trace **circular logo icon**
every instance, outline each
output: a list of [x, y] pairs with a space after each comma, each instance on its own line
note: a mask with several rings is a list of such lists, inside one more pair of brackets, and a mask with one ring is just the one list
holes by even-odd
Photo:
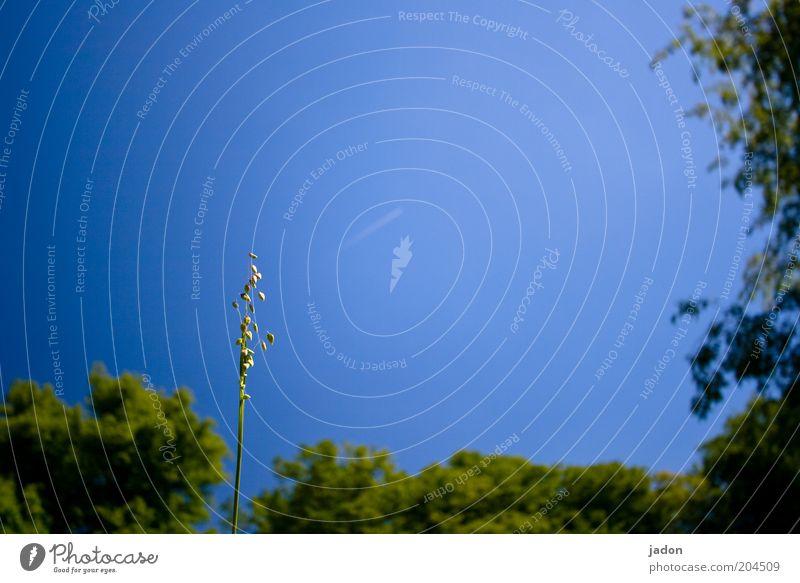
[[30, 543], [23, 547], [20, 553], [20, 563], [23, 569], [27, 571], [33, 571], [40, 567], [45, 558], [45, 550], [43, 546], [37, 543]]

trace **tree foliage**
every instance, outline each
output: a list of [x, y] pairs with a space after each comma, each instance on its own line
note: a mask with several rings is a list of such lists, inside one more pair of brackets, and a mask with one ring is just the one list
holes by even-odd
[[705, 417], [730, 386], [753, 385], [756, 395], [745, 411], [729, 420], [723, 434], [703, 445], [703, 457], [697, 473], [710, 488], [715, 501], [707, 507], [696, 529], [713, 532], [796, 532], [800, 513], [798, 474], [800, 463], [798, 372], [800, 368], [800, 345], [796, 332], [800, 311], [800, 298], [798, 249], [800, 245], [800, 60], [800, 3], [793, 0], [769, 0], [757, 3], [746, 0], [731, 0], [721, 12], [707, 5], [686, 8], [684, 30], [670, 50], [686, 49], [694, 62], [698, 82], [702, 83], [710, 101], [697, 107], [696, 114], [710, 116], [719, 133], [723, 150], [718, 161], [724, 166], [728, 181], [744, 200], [742, 227], [748, 235], [755, 234], [764, 245], [746, 263], [741, 294], [712, 321], [705, 340], [692, 359], [692, 372], [698, 391], [692, 408], [698, 416]]
[[192, 410], [193, 396], [183, 387], [168, 395], [128, 373], [113, 379], [104, 370], [96, 368], [90, 378], [91, 391], [84, 405], [68, 405], [56, 395], [51, 386], [19, 381], [11, 387], [0, 410], [0, 526], [6, 532], [98, 532], [121, 533], [158, 532], [187, 532], [208, 519], [212, 486], [223, 480], [221, 462], [227, 451], [224, 441], [216, 434], [212, 420], [201, 419]]
[[800, 519], [797, 502], [800, 497], [800, 410], [795, 399], [767, 399], [756, 396], [744, 411], [728, 420], [724, 433], [704, 444], [701, 475], [710, 486], [712, 495], [697, 528], [700, 532], [769, 533], [797, 532]]
[[[305, 448], [293, 459], [276, 459], [275, 468], [280, 484], [257, 495], [243, 522], [248, 531], [276, 533], [476, 533], [777, 532], [797, 531], [798, 468], [798, 408], [789, 401], [758, 397], [747, 411], [730, 420], [723, 434], [704, 445], [700, 466], [691, 474], [649, 473], [644, 469], [611, 462], [589, 466], [547, 466], [501, 452], [460, 451], [443, 463], [432, 464], [413, 475], [397, 469], [389, 452], [364, 446], [338, 446], [328, 440]], [[228, 451], [210, 421], [191, 411], [192, 396], [183, 388], [169, 396], [128, 373], [116, 379], [97, 369], [91, 377], [92, 390], [84, 405], [68, 406], [47, 386], [17, 381], [5, 397], [0, 417], [0, 524], [4, 532], [188, 532], [209, 524], [213, 487], [222, 481], [221, 461]]]
[[798, 247], [800, 243], [800, 84], [800, 3], [792, 0], [770, 0], [766, 3], [732, 0], [722, 12], [706, 5], [686, 9], [685, 26], [670, 51], [685, 48], [693, 59], [698, 81], [702, 83], [710, 101], [697, 107], [696, 113], [712, 117], [723, 147], [719, 162], [726, 167], [728, 180], [755, 210], [751, 230], [764, 240], [762, 250], [750, 257], [743, 275], [744, 283], [741, 295], [710, 326], [708, 338], [692, 359], [692, 372], [698, 388], [694, 406], [698, 415], [705, 416], [722, 397], [729, 384], [750, 383], [759, 391], [777, 398], [792, 391], [800, 361], [800, 347], [794, 334], [800, 311], [800, 289], [798, 285]]
[[629, 468], [615, 462], [585, 467], [536, 465], [521, 457], [461, 451], [444, 463], [428, 466], [414, 476], [396, 469], [387, 452], [360, 446], [338, 447], [328, 440], [308, 447], [293, 460], [276, 459], [275, 468], [281, 478], [279, 486], [254, 498], [249, 528], [259, 532], [296, 533], [306, 532], [343, 533], [429, 533], [682, 532], [693, 522], [694, 505], [688, 503], [692, 497], [705, 500], [707, 490], [698, 479], [664, 473], [651, 476], [643, 468]]

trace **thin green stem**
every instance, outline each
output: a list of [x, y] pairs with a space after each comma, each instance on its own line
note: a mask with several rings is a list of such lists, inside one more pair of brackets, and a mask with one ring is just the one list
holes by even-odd
[[[239, 504], [243, 449], [243, 432], [245, 401], [251, 398], [246, 392], [247, 371], [254, 363], [253, 357], [254, 351], [248, 348], [247, 341], [253, 339], [253, 332], [258, 333], [258, 327], [254, 320], [256, 311], [250, 293], [262, 301], [265, 301], [265, 294], [259, 290], [256, 294], [257, 281], [262, 278], [256, 266], [251, 262], [247, 281], [243, 287], [243, 292], [239, 294], [244, 303], [244, 309], [240, 310], [238, 300], [233, 302], [233, 307], [240, 316], [241, 337], [235, 341], [240, 348], [239, 373], [239, 400], [237, 446], [234, 501], [233, 503], [232, 534], [236, 534], [238, 530]], [[274, 336], [268, 332], [267, 337], [271, 345], [274, 340]], [[258, 258], [254, 253], [250, 251], [249, 256], [252, 260]], [[266, 343], [262, 340], [261, 345], [262, 349], [266, 351]], [[249, 308], [252, 318], [247, 312]], [[253, 331], [249, 330], [252, 325]]]
[[[244, 365], [244, 353], [240, 357], [240, 383], [239, 406], [238, 422], [237, 445], [237, 457], [235, 477], [235, 490], [233, 506], [232, 534], [236, 534], [238, 530], [239, 502], [243, 445], [243, 432], [246, 378], [246, 368]], [[242, 334], [243, 350], [246, 346], [246, 336]]]

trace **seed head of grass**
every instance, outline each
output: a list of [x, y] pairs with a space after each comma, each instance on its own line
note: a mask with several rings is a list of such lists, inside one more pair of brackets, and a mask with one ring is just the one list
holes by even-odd
[[[255, 318], [255, 307], [250, 295], [251, 290], [255, 290], [257, 282], [262, 279], [262, 275], [252, 261], [257, 259], [257, 255], [251, 251], [248, 255], [250, 259], [250, 268], [240, 297], [246, 304], [246, 308], [240, 311], [239, 301], [233, 301], [232, 306], [240, 316], [240, 327], [241, 335], [235, 340], [235, 344], [240, 347], [239, 368], [239, 417], [237, 447], [237, 461], [235, 479], [235, 489], [233, 509], [232, 532], [237, 533], [241, 468], [242, 467], [244, 402], [252, 398], [246, 391], [247, 372], [254, 364], [254, 351], [248, 345], [248, 341], [254, 341], [253, 333], [259, 334], [259, 328]], [[266, 352], [267, 342], [274, 345], [274, 336], [271, 332], [267, 332], [265, 341], [258, 338], [262, 350]], [[262, 302], [267, 298], [263, 292], [258, 291], [258, 297]]]
[[255, 318], [256, 312], [254, 302], [255, 297], [261, 301], [266, 301], [266, 294], [262, 291], [255, 292], [258, 282], [262, 279], [262, 275], [252, 260], [257, 259], [257, 255], [251, 251], [248, 255], [251, 261], [249, 265], [250, 272], [243, 287], [243, 291], [239, 297], [245, 302], [243, 314], [238, 301], [234, 301], [232, 305], [240, 314], [240, 327], [241, 335], [235, 342], [240, 348], [240, 383], [243, 391], [246, 384], [246, 377], [248, 369], [254, 365], [253, 350], [248, 347], [248, 343], [255, 340], [259, 343], [263, 351], [266, 351], [268, 345], [273, 345], [275, 340], [274, 334], [267, 332], [264, 341], [260, 336], [259, 328]]

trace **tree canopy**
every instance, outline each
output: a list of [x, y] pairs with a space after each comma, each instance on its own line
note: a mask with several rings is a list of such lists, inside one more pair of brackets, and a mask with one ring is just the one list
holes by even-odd
[[728, 420], [724, 433], [704, 444], [698, 474], [710, 487], [715, 501], [708, 506], [696, 529], [711, 532], [797, 532], [800, 519], [799, 485], [800, 445], [798, 438], [800, 347], [796, 332], [800, 310], [800, 279], [798, 275], [800, 243], [800, 52], [800, 2], [778, 0], [756, 3], [745, 0], [731, 0], [721, 12], [706, 4], [686, 8], [684, 28], [667, 53], [683, 48], [693, 60], [696, 78], [710, 100], [697, 106], [695, 114], [712, 118], [723, 148], [716, 162], [722, 165], [725, 179], [743, 199], [741, 232], [758, 240], [760, 249], [749, 258], [743, 271], [741, 292], [729, 305], [721, 305], [719, 315], [710, 323], [706, 339], [690, 360], [697, 391], [692, 411], [704, 418], [730, 387], [751, 386], [756, 392], [745, 411]]
[[445, 463], [428, 466], [414, 476], [396, 469], [386, 451], [362, 446], [338, 447], [329, 440], [307, 447], [293, 460], [276, 459], [275, 470], [281, 477], [281, 485], [254, 498], [250, 528], [258, 532], [429, 533], [681, 532], [690, 527], [695, 506], [688, 504], [691, 498], [705, 499], [706, 489], [698, 478], [661, 473], [651, 477], [644, 469], [609, 463], [587, 467], [534, 465], [523, 457], [466, 451], [456, 453]]
[[[242, 522], [247, 531], [273, 533], [518, 533], [793, 532], [797, 530], [798, 460], [797, 408], [787, 401], [757, 397], [746, 411], [729, 420], [724, 433], [704, 444], [698, 468], [687, 474], [655, 472], [614, 462], [585, 466], [545, 465], [505, 453], [504, 447], [491, 452], [461, 451], [412, 475], [397, 468], [389, 451], [361, 445], [339, 446], [328, 440], [304, 448], [292, 459], [276, 459], [274, 467], [280, 483], [256, 495]], [[189, 532], [216, 529], [227, 532], [227, 513], [216, 513], [215, 493], [226, 504], [231, 494], [223, 484], [222, 461], [229, 451], [210, 420], [198, 417], [189, 391], [182, 388], [169, 395], [153, 387], [148, 378], [125, 374], [116, 379], [97, 368], [91, 377], [91, 391], [84, 404], [66, 405], [50, 386], [17, 381], [5, 396], [0, 416], [0, 522], [3, 532]]]
[[769, 399], [756, 396], [744, 411], [728, 420], [723, 434], [704, 443], [700, 475], [709, 485], [712, 495], [696, 527], [699, 532], [723, 532], [746, 533], [760, 532], [775, 533], [797, 532], [800, 525], [800, 515], [797, 502], [800, 498], [800, 410], [796, 399]]
[[742, 292], [729, 306], [721, 306], [721, 315], [710, 326], [707, 339], [692, 358], [692, 371], [698, 390], [694, 405], [697, 415], [706, 416], [730, 384], [751, 383], [758, 391], [778, 398], [790, 394], [797, 381], [800, 350], [795, 330], [800, 312], [798, 278], [798, 251], [800, 247], [800, 83], [797, 75], [800, 71], [800, 4], [794, 1], [774, 0], [764, 3], [752, 3], [747, 0], [732, 0], [723, 12], [706, 5], [687, 8], [682, 32], [667, 53], [683, 47], [693, 59], [697, 81], [702, 83], [709, 100], [697, 106], [695, 114], [712, 117], [723, 148], [717, 161], [723, 165], [726, 179], [753, 209], [753, 220], [741, 223], [747, 234], [756, 234], [762, 249], [750, 257], [744, 270]]
[[70, 406], [57, 396], [51, 386], [19, 381], [10, 388], [0, 411], [0, 525], [5, 532], [74, 533], [96, 532], [123, 533], [152, 532], [190, 532], [210, 517], [212, 487], [223, 480], [221, 461], [228, 451], [224, 441], [215, 433], [213, 420], [200, 418], [192, 409], [193, 397], [187, 389], [181, 388], [169, 395], [151, 385], [148, 378], [126, 374], [114, 379], [103, 370], [96, 368], [90, 378], [91, 391], [84, 404]]

